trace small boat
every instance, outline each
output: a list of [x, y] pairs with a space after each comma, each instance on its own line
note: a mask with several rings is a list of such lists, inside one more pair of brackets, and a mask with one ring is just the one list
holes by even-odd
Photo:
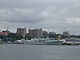
[[64, 42], [64, 45], [80, 45], [80, 39], [76, 38], [66, 38]]

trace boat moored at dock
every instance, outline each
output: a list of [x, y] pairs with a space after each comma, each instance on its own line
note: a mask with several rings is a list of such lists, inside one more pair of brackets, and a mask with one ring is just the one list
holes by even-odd
[[64, 41], [65, 40], [53, 40], [41, 38], [37, 39], [33, 39], [29, 40], [24, 40], [24, 44], [31, 45], [62, 45]]

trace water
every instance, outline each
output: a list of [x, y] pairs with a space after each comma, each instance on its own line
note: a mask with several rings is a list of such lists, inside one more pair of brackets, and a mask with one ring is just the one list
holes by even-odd
[[19, 44], [21, 45], [16, 44], [18, 45], [14, 44], [13, 45], [11, 44], [4, 44], [6, 45], [3, 44], [1, 45], [0, 46], [0, 60], [80, 60], [80, 46], [63, 46], [49, 45], [25, 45]]

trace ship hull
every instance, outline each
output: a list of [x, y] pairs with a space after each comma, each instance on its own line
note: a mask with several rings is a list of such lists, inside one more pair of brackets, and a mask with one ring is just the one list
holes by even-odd
[[62, 45], [63, 43], [63, 41], [56, 41], [52, 40], [54, 41], [50, 41], [40, 42], [30, 42], [32, 41], [28, 42], [24, 42], [24, 44], [31, 45]]

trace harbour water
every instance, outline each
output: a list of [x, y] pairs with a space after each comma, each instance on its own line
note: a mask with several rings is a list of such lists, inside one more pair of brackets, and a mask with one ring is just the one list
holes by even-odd
[[58, 45], [32, 45], [18, 44], [3, 44], [1, 45], [0, 46], [0, 60], [80, 60], [80, 46], [72, 46]]

